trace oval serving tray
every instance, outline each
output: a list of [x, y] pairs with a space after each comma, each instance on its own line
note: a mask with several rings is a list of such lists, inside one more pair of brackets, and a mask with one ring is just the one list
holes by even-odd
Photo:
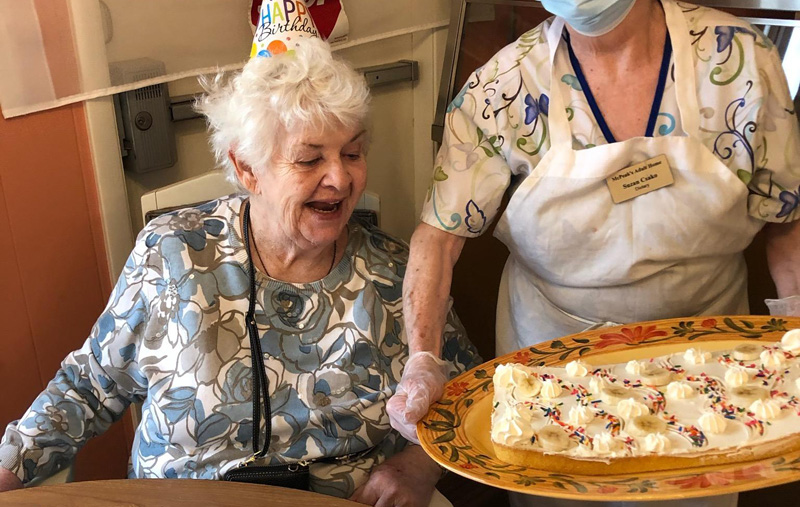
[[708, 496], [756, 489], [800, 480], [800, 451], [756, 461], [717, 466], [623, 475], [591, 476], [561, 474], [504, 463], [495, 456], [490, 438], [490, 420], [493, 395], [492, 376], [497, 365], [513, 362], [534, 366], [560, 366], [579, 357], [589, 364], [616, 363], [674, 353], [703, 342], [703, 348], [709, 350], [729, 349], [742, 342], [757, 341], [776, 342], [790, 329], [800, 328], [800, 318], [757, 316], [715, 316], [690, 319], [672, 319], [639, 323], [589, 331], [546, 342], [494, 359], [455, 378], [446, 385], [443, 397], [416, 427], [422, 446], [430, 456], [447, 469], [478, 482], [512, 491], [550, 497], [581, 500], [601, 499], [612, 501], [661, 500]]

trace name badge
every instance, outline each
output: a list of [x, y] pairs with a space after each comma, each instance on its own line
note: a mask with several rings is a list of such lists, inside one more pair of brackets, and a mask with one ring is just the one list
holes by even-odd
[[606, 179], [614, 204], [618, 204], [659, 189], [674, 184], [674, 179], [666, 155], [661, 155], [625, 168], [615, 173]]

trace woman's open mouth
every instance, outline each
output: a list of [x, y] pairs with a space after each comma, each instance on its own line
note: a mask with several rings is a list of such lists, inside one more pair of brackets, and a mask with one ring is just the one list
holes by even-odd
[[306, 203], [306, 206], [310, 208], [314, 211], [318, 213], [325, 214], [331, 214], [337, 212], [341, 208], [342, 202], [341, 200], [337, 201], [313, 201]]

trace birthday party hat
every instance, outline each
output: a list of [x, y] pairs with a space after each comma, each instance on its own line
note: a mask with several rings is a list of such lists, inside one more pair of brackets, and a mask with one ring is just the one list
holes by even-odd
[[255, 33], [250, 57], [260, 56], [269, 57], [284, 53], [291, 52], [305, 39], [312, 38], [319, 38], [320, 36], [304, 0], [264, 0], [261, 6], [259, 20]]

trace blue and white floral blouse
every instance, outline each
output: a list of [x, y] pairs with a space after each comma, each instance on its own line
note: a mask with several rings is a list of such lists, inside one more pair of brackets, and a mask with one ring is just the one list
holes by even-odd
[[[549, 47], [545, 37], [551, 21], [546, 21], [500, 51], [472, 75], [448, 108], [442, 146], [438, 155], [431, 187], [422, 213], [423, 222], [461, 236], [474, 237], [485, 231], [496, 215], [505, 192], [518, 180], [529, 175], [550, 148], [548, 125], [550, 78]], [[800, 134], [798, 120], [775, 46], [761, 32], [743, 20], [717, 10], [678, 2], [688, 25], [696, 69], [701, 141], [750, 188], [749, 214], [764, 221], [785, 222], [800, 219]], [[559, 89], [565, 99], [575, 149], [585, 149], [615, 141], [596, 105], [567, 38], [560, 42], [555, 61]], [[647, 136], [683, 135], [674, 89], [673, 57], [668, 39], [662, 63], [661, 82], [664, 90], [657, 93]]]
[[[218, 478], [252, 454], [252, 378], [250, 344], [243, 320], [248, 308], [249, 270], [239, 221], [244, 197], [234, 196], [160, 217], [144, 228], [105, 309], [82, 348], [68, 355], [57, 374], [20, 420], [9, 424], [0, 445], [0, 466], [15, 472], [23, 482], [53, 474], [71, 462], [75, 454], [90, 437], [104, 432], [134, 402], [144, 403], [132, 450], [130, 478]], [[384, 405], [395, 389], [409, 352], [404, 333], [401, 293], [408, 252], [406, 245], [375, 228], [351, 219], [345, 256], [323, 280], [305, 284], [283, 283], [257, 272], [256, 316], [270, 389], [272, 436], [270, 451], [273, 462], [286, 462], [372, 450], [350, 462], [311, 465], [312, 490], [346, 498], [367, 478], [370, 469], [403, 448], [406, 442], [391, 429]], [[443, 354], [452, 376], [473, 366], [479, 360], [454, 312], [449, 312]]]

